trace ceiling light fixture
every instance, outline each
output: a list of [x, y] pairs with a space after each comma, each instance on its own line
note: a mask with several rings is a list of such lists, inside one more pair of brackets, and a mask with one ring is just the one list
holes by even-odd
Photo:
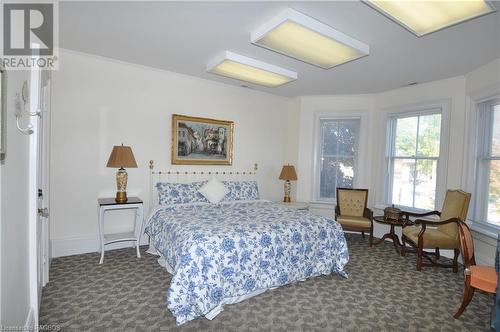
[[359, 41], [315, 19], [289, 8], [251, 33], [251, 42], [256, 45], [260, 46], [294, 58], [320, 67], [326, 69], [354, 60], [369, 54], [369, 45]]
[[257, 60], [228, 51], [225, 51], [223, 54], [215, 59], [207, 65], [207, 71], [215, 74], [268, 87], [276, 87], [292, 81], [296, 80], [298, 76], [297, 73], [280, 67]]
[[402, 26], [419, 37], [480, 16], [497, 11], [488, 1], [480, 0], [456, 1], [395, 1], [373, 0], [364, 0], [365, 3]]

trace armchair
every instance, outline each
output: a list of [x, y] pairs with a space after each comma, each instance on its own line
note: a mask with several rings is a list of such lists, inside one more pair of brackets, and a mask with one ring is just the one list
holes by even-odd
[[[403, 211], [401, 216], [409, 220], [410, 217], [417, 217], [414, 226], [408, 226], [403, 228], [402, 241], [403, 245], [402, 250], [402, 255], [406, 256], [406, 243], [415, 248], [417, 253], [417, 270], [421, 272], [424, 256], [433, 265], [453, 268], [453, 272], [458, 273], [458, 259], [460, 244], [458, 234], [458, 222], [466, 220], [471, 194], [458, 190], [448, 190], [444, 202], [442, 212], [435, 211], [424, 213], [415, 213]], [[452, 265], [446, 265], [438, 263], [440, 256], [439, 249], [449, 249], [454, 250], [454, 256]], [[420, 218], [435, 215], [440, 217], [439, 221], [421, 219]], [[423, 250], [425, 249], [434, 249], [434, 253]], [[432, 255], [436, 259], [431, 259]]]
[[335, 210], [335, 218], [341, 225], [345, 231], [350, 231], [361, 232], [364, 239], [366, 231], [369, 233], [369, 243], [371, 247], [373, 243], [373, 211], [367, 208], [368, 194], [368, 189], [337, 188], [337, 204]]
[[[498, 283], [498, 275], [494, 267], [490, 266], [482, 266], [476, 265], [474, 254], [474, 250], [473, 239], [469, 228], [463, 221], [458, 222], [459, 228], [459, 234], [462, 256], [465, 269], [464, 272], [465, 277], [463, 301], [457, 312], [455, 313], [454, 318], [458, 319], [471, 301], [476, 288], [488, 293], [496, 294]], [[492, 317], [492, 325], [495, 323]], [[494, 313], [495, 308], [491, 309]]]

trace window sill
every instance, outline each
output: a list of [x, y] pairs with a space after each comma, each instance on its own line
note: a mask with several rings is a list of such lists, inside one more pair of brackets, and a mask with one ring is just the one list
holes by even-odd
[[335, 206], [336, 204], [336, 202], [334, 201], [322, 201], [312, 200], [308, 203], [316, 205], [328, 205], [333, 206], [331, 205]]
[[493, 239], [496, 240], [498, 239], [498, 235], [500, 232], [500, 227], [496, 227], [496, 226], [477, 221], [474, 221], [468, 220], [468, 225], [470, 226], [471, 230], [484, 235]]
[[310, 201], [309, 204], [310, 209], [316, 209], [323, 210], [321, 209], [330, 210], [335, 210], [336, 202], [320, 201]]

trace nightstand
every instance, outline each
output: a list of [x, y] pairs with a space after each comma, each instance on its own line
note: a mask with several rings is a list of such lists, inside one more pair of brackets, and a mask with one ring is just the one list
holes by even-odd
[[[123, 203], [117, 203], [114, 198], [98, 198], [98, 224], [100, 239], [100, 245], [101, 255], [99, 264], [103, 264], [105, 249], [106, 245], [119, 242], [125, 242], [129, 241], [132, 242], [136, 249], [137, 257], [140, 258], [139, 242], [141, 236], [144, 216], [143, 205], [143, 201], [137, 197], [129, 197], [127, 202]], [[104, 220], [105, 212], [115, 210], [123, 210], [126, 209], [135, 209], [135, 215], [134, 230], [130, 232], [111, 234], [104, 234]]]
[[282, 202], [275, 202], [278, 204], [294, 209], [298, 210], [307, 211], [309, 210], [309, 204], [305, 202], [292, 202], [288, 203]]

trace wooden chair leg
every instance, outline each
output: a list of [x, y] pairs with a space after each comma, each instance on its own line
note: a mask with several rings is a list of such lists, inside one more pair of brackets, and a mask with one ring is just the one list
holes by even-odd
[[458, 249], [454, 249], [453, 267], [453, 272], [456, 273], [458, 272], [458, 258], [460, 251]]
[[369, 240], [369, 244], [371, 248], [373, 244], [373, 229], [374, 228], [370, 229]]
[[440, 252], [439, 248], [435, 248], [435, 254], [436, 260], [439, 260], [440, 256]]
[[416, 250], [418, 251], [417, 256], [417, 271], [422, 271], [423, 259], [423, 249], [424, 248], [420, 247]]
[[362, 233], [362, 237], [364, 240], [365, 236], [365, 233], [364, 232], [360, 232]]
[[467, 283], [465, 286], [463, 299], [462, 303], [460, 307], [456, 313], [453, 317], [457, 320], [460, 316], [465, 310], [468, 305], [471, 301], [474, 294], [475, 289], [469, 285]]

